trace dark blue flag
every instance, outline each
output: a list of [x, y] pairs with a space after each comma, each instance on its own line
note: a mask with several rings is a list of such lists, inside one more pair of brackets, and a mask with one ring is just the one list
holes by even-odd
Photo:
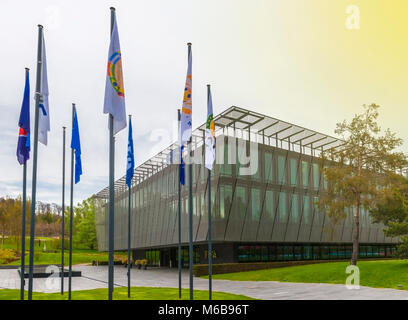
[[185, 165], [183, 159], [183, 155], [182, 157], [184, 146], [181, 146], [180, 151], [180, 161], [181, 159], [180, 166], [180, 183], [183, 185], [185, 185]]
[[129, 119], [128, 143], [127, 161], [126, 178], [126, 183], [130, 189], [131, 185], [131, 184], [134, 173], [134, 165], [135, 167], [134, 158], [134, 148], [132, 134], [132, 126], [131, 119]]
[[19, 163], [24, 164], [29, 159], [30, 145], [30, 94], [29, 75], [27, 71], [26, 76], [25, 83], [24, 96], [21, 109], [19, 121], [18, 126], [19, 124], [19, 132], [17, 150], [16, 154]]
[[75, 184], [77, 184], [80, 180], [80, 175], [82, 175], [81, 151], [80, 140], [79, 129], [77, 115], [76, 109], [74, 109], [74, 118], [72, 130], [71, 145], [71, 150], [72, 148], [75, 152]]

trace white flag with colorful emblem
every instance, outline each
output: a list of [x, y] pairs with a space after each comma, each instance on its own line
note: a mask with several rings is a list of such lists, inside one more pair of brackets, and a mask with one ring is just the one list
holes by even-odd
[[212, 170], [214, 161], [215, 159], [215, 129], [213, 117], [213, 111], [211, 91], [209, 87], [208, 90], [208, 96], [207, 117], [205, 133], [205, 166], [210, 170]]
[[116, 18], [115, 16], [114, 22], [109, 50], [106, 84], [105, 88], [104, 113], [110, 113], [113, 117], [113, 134], [115, 134], [126, 127], [127, 123], [126, 116], [125, 103], [124, 88], [122, 68], [122, 63], [120, 46], [117, 25]]
[[47, 146], [47, 135], [50, 130], [50, 124], [49, 105], [48, 98], [49, 94], [48, 87], [47, 70], [45, 45], [44, 34], [42, 33], [43, 37], [42, 38], [42, 74], [40, 96], [39, 108], [38, 129], [38, 141]]
[[189, 50], [188, 67], [185, 87], [184, 91], [184, 95], [182, 108], [181, 113], [179, 139], [182, 145], [188, 141], [191, 137], [192, 133], [192, 55], [191, 50]]

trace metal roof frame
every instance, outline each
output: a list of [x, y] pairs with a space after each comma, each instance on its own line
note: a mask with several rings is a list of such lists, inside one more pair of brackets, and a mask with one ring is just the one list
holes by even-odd
[[[269, 138], [274, 137], [278, 140], [287, 142], [291, 145], [296, 145], [313, 150], [325, 151], [341, 147], [345, 142], [334, 137], [287, 122], [265, 115], [235, 106], [232, 106], [214, 117], [216, 136], [229, 134], [224, 131], [225, 128], [232, 128], [236, 136], [236, 130], [245, 131]], [[178, 148], [178, 143], [174, 142], [169, 146], [158, 153], [135, 168], [134, 175], [132, 182], [134, 186], [144, 181], [153, 175], [159, 172], [168, 166], [167, 159], [168, 154]], [[203, 133], [206, 127], [206, 123], [203, 123], [192, 132], [195, 141], [192, 146], [193, 150], [204, 144]], [[115, 191], [126, 185], [126, 175], [115, 181]], [[95, 195], [97, 197], [107, 199], [109, 194], [109, 187], [106, 187]], [[288, 130], [293, 131], [280, 139], [279, 134]], [[324, 143], [314, 147], [314, 144], [321, 141]], [[274, 132], [267, 132], [272, 128], [277, 130]]]

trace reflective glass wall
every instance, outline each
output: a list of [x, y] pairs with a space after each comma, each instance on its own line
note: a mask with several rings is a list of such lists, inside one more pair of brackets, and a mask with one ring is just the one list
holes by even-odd
[[[256, 165], [257, 169], [252, 175], [244, 175], [242, 170], [247, 166], [231, 162], [234, 158], [239, 159], [238, 144], [247, 145], [246, 154], [250, 149], [248, 143], [236, 138], [232, 147], [228, 143], [228, 137], [218, 136], [217, 139], [224, 139], [224, 151], [217, 156], [224, 160], [224, 164], [216, 164], [211, 174], [213, 241], [243, 242], [294, 243], [351, 243], [352, 229], [352, 213], [347, 211], [347, 218], [336, 225], [317, 207], [316, 203], [327, 185], [323, 176], [323, 170], [317, 158], [294, 151], [262, 144], [258, 144], [256, 162], [250, 165]], [[159, 246], [175, 246], [178, 242], [177, 220], [178, 216], [178, 165], [169, 165], [131, 189], [132, 248], [153, 248]], [[193, 164], [193, 238], [196, 243], [206, 242], [208, 233], [208, 203], [207, 184], [208, 170], [201, 164]], [[115, 250], [123, 250], [127, 248], [127, 231], [128, 189], [117, 191], [115, 201]], [[361, 210], [360, 242], [370, 244], [395, 243], [399, 240], [383, 236], [383, 225], [373, 224], [367, 211]], [[108, 202], [101, 205], [96, 215], [99, 250], [107, 250], [107, 212]], [[185, 245], [188, 241], [188, 185], [182, 188], [181, 204], [182, 240]], [[275, 248], [276, 256], [285, 256], [291, 249], [295, 258], [315, 255], [312, 249], [303, 249], [302, 254], [297, 253], [299, 248], [289, 249], [284, 246]], [[324, 249], [320, 257], [330, 256]], [[188, 165], [186, 166], [186, 183], [189, 175]], [[203, 153], [202, 148], [198, 148], [194, 152]]]

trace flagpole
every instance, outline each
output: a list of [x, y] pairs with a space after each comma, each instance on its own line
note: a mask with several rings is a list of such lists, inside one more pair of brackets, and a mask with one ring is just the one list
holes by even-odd
[[[192, 136], [191, 136], [188, 143], [189, 147], [189, 156], [190, 160], [189, 167], [189, 273], [190, 293], [190, 300], [193, 300], [193, 212], [192, 189], [192, 162]], [[188, 43], [188, 57], [190, 57], [191, 47], [191, 43]]]
[[34, 247], [35, 225], [35, 217], [36, 195], [37, 169], [38, 136], [39, 114], [39, 109], [41, 85], [42, 67], [42, 40], [43, 26], [38, 24], [38, 38], [37, 61], [36, 88], [35, 99], [35, 109], [34, 132], [34, 139], [33, 162], [32, 188], [31, 207], [30, 234], [30, 245], [29, 268], [29, 277], [28, 296], [28, 300], [32, 300], [33, 280]]
[[[178, 260], [179, 290], [179, 299], [181, 299], [181, 285], [182, 281], [181, 274], [181, 265], [182, 267], [181, 260], [181, 185], [180, 181], [181, 177], [181, 162], [178, 168], [178, 220]], [[178, 109], [178, 129], [180, 132], [180, 122], [181, 118], [180, 109]], [[181, 161], [181, 144], [179, 147], [179, 161]]]
[[64, 248], [65, 242], [64, 244], [65, 238], [65, 156], [66, 134], [66, 128], [67, 127], [63, 126], [63, 159], [62, 180], [62, 213], [61, 234], [61, 294], [64, 294]]
[[[22, 208], [22, 223], [21, 246], [21, 266], [20, 270], [21, 288], [20, 299], [24, 301], [24, 293], [25, 277], [24, 279], [25, 273], [25, 244], [26, 222], [26, 188], [27, 166], [27, 159], [26, 159], [23, 165], [23, 185]], [[26, 80], [29, 75], [29, 68], [25, 68], [25, 72]], [[29, 135], [27, 133], [27, 138], [25, 139], [30, 139]]]
[[[71, 145], [71, 172], [70, 201], [70, 215], [69, 236], [69, 276], [68, 295], [68, 299], [71, 300], [72, 280], [72, 252], [73, 224], [73, 189], [74, 183], [73, 179], [74, 175], [74, 150]], [[73, 129], [74, 121], [75, 107], [75, 103], [72, 103], [72, 127]]]
[[[211, 203], [211, 170], [207, 169], [208, 171], [208, 256], [209, 278], [209, 300], [212, 300], [212, 224]], [[207, 85], [207, 106], [209, 102], [210, 90], [210, 85]]]
[[[130, 298], [130, 276], [131, 278], [130, 271], [130, 256], [131, 236], [131, 183], [129, 187], [128, 185], [129, 196], [128, 203], [128, 261], [127, 265], [128, 277], [128, 298]], [[131, 121], [131, 115], [129, 115], [129, 125]]]
[[[114, 267], [114, 253], [113, 255], [114, 247], [114, 148], [113, 119], [113, 115], [109, 113], [109, 128], [110, 126], [109, 135], [109, 257], [108, 292], [108, 296], [109, 300], [112, 300], [113, 289]], [[111, 36], [113, 29], [114, 25], [115, 13], [115, 8], [111, 6]]]
[[[24, 300], [24, 291], [25, 277], [24, 279], [25, 271], [25, 244], [26, 214], [26, 182], [27, 170], [27, 166], [26, 162], [24, 162], [23, 167], [23, 187], [22, 208], [22, 225], [21, 246], [21, 266], [20, 270], [21, 286], [21, 292], [20, 296], [21, 300]], [[29, 138], [28, 135], [27, 138]]]

